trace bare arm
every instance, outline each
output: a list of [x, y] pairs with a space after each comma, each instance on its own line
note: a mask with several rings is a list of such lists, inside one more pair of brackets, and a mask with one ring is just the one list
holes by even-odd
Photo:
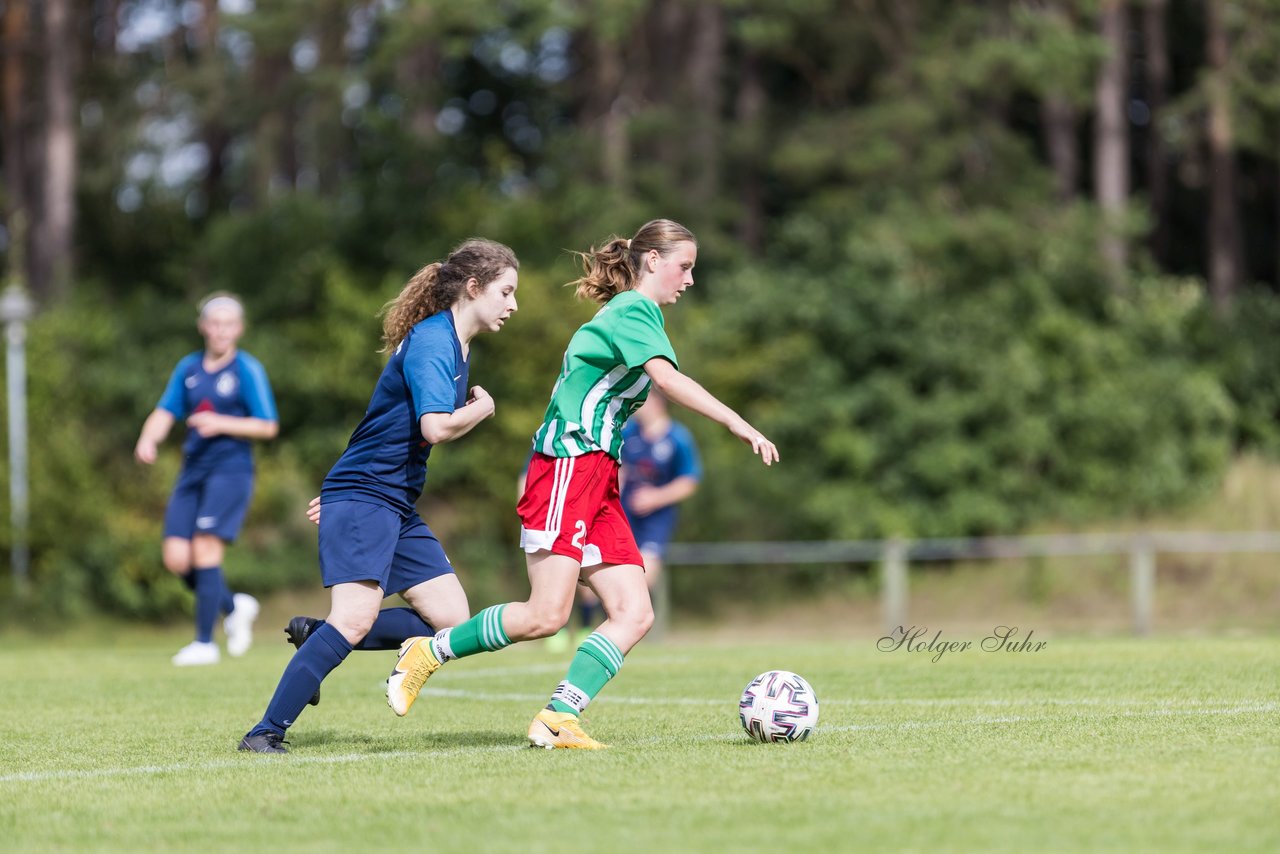
[[433, 445], [453, 441], [469, 432], [482, 421], [494, 415], [496, 407], [491, 396], [480, 385], [471, 388], [471, 397], [465, 405], [451, 413], [426, 413], [420, 417], [420, 427], [424, 438]]
[[135, 458], [138, 462], [149, 465], [153, 463], [157, 456], [157, 446], [165, 440], [175, 421], [175, 417], [166, 410], [158, 408], [151, 412], [145, 421], [136, 444], [134, 452]]
[[278, 434], [278, 421], [252, 417], [242, 417], [215, 413], [206, 411], [194, 413], [187, 418], [187, 426], [206, 438], [222, 435], [254, 440], [273, 440]]
[[651, 486], [645, 485], [637, 486], [631, 496], [630, 509], [639, 515], [646, 516], [665, 507], [680, 503], [694, 494], [698, 488], [699, 482], [697, 478], [690, 475], [683, 475], [662, 486]]
[[754, 453], [758, 454], [767, 466], [780, 459], [775, 445], [728, 406], [722, 403], [693, 379], [681, 373], [666, 358], [656, 357], [647, 361], [644, 367], [654, 385], [669, 399], [728, 428], [733, 434], [752, 447]]

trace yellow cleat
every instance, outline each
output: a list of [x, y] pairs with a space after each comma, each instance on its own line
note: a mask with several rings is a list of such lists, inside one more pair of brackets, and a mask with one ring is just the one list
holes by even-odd
[[426, 680], [441, 666], [432, 649], [430, 636], [409, 638], [401, 644], [397, 662], [386, 682], [386, 694], [388, 703], [398, 716], [405, 716], [417, 697]]
[[544, 708], [529, 725], [528, 736], [531, 746], [540, 747], [547, 749], [560, 748], [597, 750], [608, 748], [605, 744], [599, 742], [587, 735], [582, 729], [578, 717], [571, 713], [560, 713]]

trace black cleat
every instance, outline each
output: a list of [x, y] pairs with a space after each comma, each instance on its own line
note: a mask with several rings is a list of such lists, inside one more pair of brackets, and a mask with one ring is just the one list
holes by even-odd
[[285, 754], [289, 752], [283, 745], [288, 743], [284, 739], [282, 734], [271, 731], [260, 734], [248, 734], [243, 738], [238, 747], [238, 751], [246, 751], [258, 753], [279, 754]]
[[[285, 630], [288, 641], [296, 648], [300, 648], [315, 628], [323, 621], [318, 619], [305, 616], [295, 616], [289, 622]], [[319, 705], [320, 697], [320, 692], [318, 687], [315, 693], [308, 702], [313, 706]]]

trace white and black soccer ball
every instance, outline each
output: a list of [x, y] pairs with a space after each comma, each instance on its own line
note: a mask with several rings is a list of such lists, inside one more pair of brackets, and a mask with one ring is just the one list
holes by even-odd
[[748, 684], [740, 698], [740, 721], [747, 734], [758, 742], [789, 742], [807, 740], [818, 722], [819, 706], [817, 696], [807, 681], [795, 673], [782, 670], [771, 670], [759, 675]]

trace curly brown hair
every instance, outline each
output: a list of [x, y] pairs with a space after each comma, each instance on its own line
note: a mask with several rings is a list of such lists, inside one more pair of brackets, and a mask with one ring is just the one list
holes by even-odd
[[586, 252], [575, 253], [583, 263], [584, 275], [569, 284], [575, 287], [575, 295], [580, 299], [589, 299], [602, 304], [618, 294], [634, 288], [639, 280], [643, 257], [651, 250], [657, 250], [662, 257], [670, 254], [680, 242], [698, 243], [690, 230], [680, 224], [668, 219], [657, 219], [646, 223], [630, 240], [613, 235], [598, 247], [594, 246]]
[[513, 250], [503, 244], [480, 238], [471, 238], [456, 246], [442, 262], [434, 262], [423, 267], [412, 276], [397, 296], [383, 306], [383, 353], [393, 351], [418, 322], [452, 306], [462, 298], [470, 298], [466, 293], [467, 282], [474, 278], [481, 289], [502, 275], [507, 268], [519, 270], [519, 262]]

